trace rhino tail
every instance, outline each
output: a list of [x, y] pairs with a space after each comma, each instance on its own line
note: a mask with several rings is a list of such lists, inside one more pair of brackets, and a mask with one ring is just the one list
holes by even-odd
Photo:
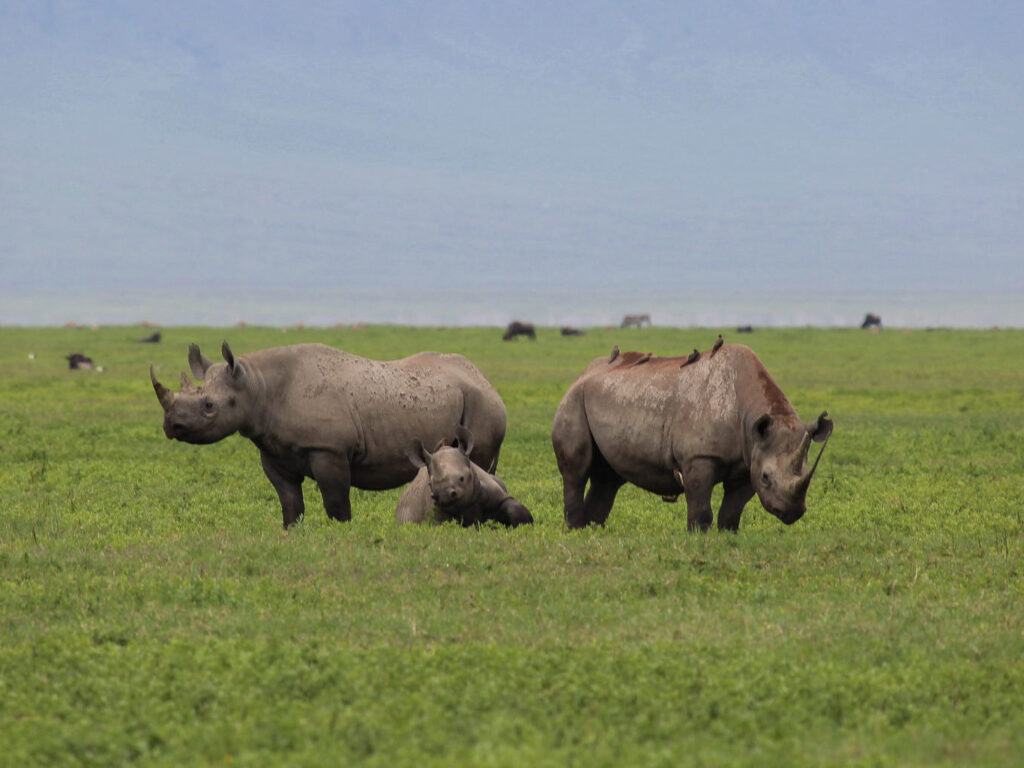
[[487, 470], [489, 474], [494, 475], [496, 472], [500, 455], [500, 444], [496, 450], [494, 457], [489, 469]]

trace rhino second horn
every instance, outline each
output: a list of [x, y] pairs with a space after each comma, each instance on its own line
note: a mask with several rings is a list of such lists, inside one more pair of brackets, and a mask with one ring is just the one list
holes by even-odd
[[186, 372], [182, 370], [181, 377], [181, 390], [183, 393], [192, 394], [197, 393], [199, 389], [189, 378]]
[[805, 458], [807, 457], [811, 441], [810, 432], [805, 432], [799, 447], [793, 457], [791, 469], [794, 474], [799, 474], [803, 469]]
[[156, 394], [161, 405], [165, 411], [169, 410], [174, 401], [174, 393], [165, 387], [156, 379], [153, 367], [151, 364], [150, 369], [151, 380], [153, 384]]

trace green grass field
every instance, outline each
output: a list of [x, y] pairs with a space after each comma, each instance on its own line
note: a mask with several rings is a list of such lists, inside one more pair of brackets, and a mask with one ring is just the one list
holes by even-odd
[[[1011, 765], [1024, 763], [1024, 337], [1022, 331], [760, 330], [746, 337], [724, 328], [726, 340], [751, 345], [806, 420], [828, 409], [836, 429], [809, 493], [807, 516], [786, 528], [752, 500], [737, 534], [688, 534], [684, 506], [624, 487], [605, 528], [569, 533], [562, 520], [561, 485], [550, 443], [551, 418], [564, 391], [590, 359], [619, 347], [672, 355], [709, 346], [720, 329], [593, 330], [579, 339], [541, 328], [536, 341], [501, 342], [499, 329], [369, 327], [361, 329], [170, 328], [159, 345], [138, 344], [143, 328], [0, 330], [0, 765], [112, 765], [631, 766]], [[505, 399], [510, 422], [498, 474], [535, 515], [536, 525], [519, 529], [397, 526], [392, 515], [400, 492], [353, 492], [353, 523], [330, 523], [309, 480], [305, 521], [282, 532], [279, 504], [251, 443], [236, 436], [210, 447], [166, 441], [147, 366], [174, 384], [193, 340], [214, 360], [225, 337], [236, 353], [315, 340], [382, 360], [426, 349], [464, 353], [483, 370]], [[89, 354], [104, 371], [69, 371], [63, 357], [72, 351]]]

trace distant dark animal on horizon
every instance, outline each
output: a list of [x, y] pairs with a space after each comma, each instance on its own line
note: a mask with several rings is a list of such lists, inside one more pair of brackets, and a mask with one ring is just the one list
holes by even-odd
[[641, 328], [645, 325], [649, 326], [653, 325], [649, 314], [635, 314], [633, 315], [625, 315], [620, 325], [620, 328], [634, 327]]
[[507, 341], [522, 335], [534, 339], [536, 338], [535, 328], [533, 324], [516, 320], [509, 323], [505, 332], [502, 338]]
[[579, 329], [571, 326], [566, 326], [561, 328], [561, 335], [566, 336], [581, 336], [585, 335], [585, 331]]
[[95, 367], [92, 359], [80, 353], [71, 353], [64, 359], [68, 360], [70, 369], [87, 370], [94, 370]]
[[750, 325], [743, 325], [745, 326], [740, 326], [736, 328], [736, 333], [754, 333], [754, 328]]
[[879, 315], [872, 313], [867, 313], [861, 325], [862, 330], [874, 327], [882, 328], [882, 321]]
[[161, 332], [158, 331], [147, 337], [140, 339], [138, 343], [160, 343], [162, 336]]

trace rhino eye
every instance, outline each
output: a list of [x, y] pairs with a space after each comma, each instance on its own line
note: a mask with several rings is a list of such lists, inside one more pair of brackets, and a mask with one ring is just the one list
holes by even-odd
[[767, 472], [763, 472], [761, 477], [762, 483], [765, 487], [771, 487], [771, 478]]
[[460, 474], [459, 479], [460, 484], [465, 484], [466, 480], [466, 476], [465, 475], [461, 475]]

